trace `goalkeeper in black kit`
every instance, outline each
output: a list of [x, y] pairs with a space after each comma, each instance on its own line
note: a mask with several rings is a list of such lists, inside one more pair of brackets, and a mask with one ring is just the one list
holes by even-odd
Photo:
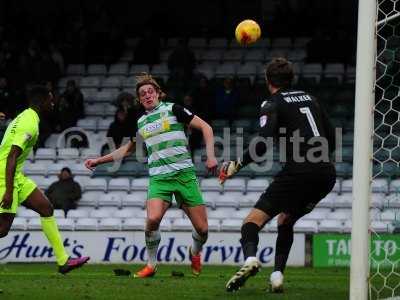
[[[255, 275], [260, 269], [261, 265], [256, 256], [259, 239], [259, 232], [267, 222], [278, 215], [278, 234], [276, 242], [275, 263], [273, 272], [270, 277], [270, 291], [275, 292], [283, 292], [283, 275], [294, 237], [293, 229], [296, 221], [306, 214], [310, 213], [319, 201], [325, 197], [332, 189], [336, 181], [336, 174], [334, 166], [330, 160], [330, 153], [334, 150], [335, 142], [335, 133], [324, 111], [320, 106], [316, 98], [304, 91], [291, 89], [291, 84], [294, 76], [292, 64], [283, 58], [275, 58], [266, 67], [265, 73], [267, 86], [271, 96], [261, 104], [259, 138], [278, 140], [281, 147], [280, 157], [285, 156], [285, 161], [282, 171], [275, 175], [274, 180], [262, 194], [252, 210], [245, 219], [241, 228], [241, 243], [245, 261], [243, 266], [226, 284], [227, 291], [234, 291], [243, 286], [248, 278]], [[236, 173], [243, 167], [263, 156], [267, 152], [267, 142], [257, 142], [254, 147], [246, 150], [242, 159], [226, 162], [222, 165], [219, 176], [221, 184]]]

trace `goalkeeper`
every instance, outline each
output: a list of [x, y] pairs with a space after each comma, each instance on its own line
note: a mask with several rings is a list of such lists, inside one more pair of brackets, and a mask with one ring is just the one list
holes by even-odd
[[[331, 152], [335, 142], [334, 131], [327, 117], [315, 98], [304, 91], [294, 90], [290, 88], [293, 77], [293, 69], [291, 63], [283, 58], [276, 58], [266, 66], [266, 83], [271, 94], [270, 98], [262, 103], [260, 115], [260, 137], [279, 139], [279, 144], [284, 140], [284, 149], [278, 149], [286, 154], [286, 162], [281, 172], [276, 175], [273, 181], [259, 199], [255, 206], [244, 221], [241, 230], [241, 244], [245, 259], [244, 265], [228, 282], [226, 286], [227, 291], [233, 291], [239, 289], [249, 277], [255, 275], [260, 268], [260, 263], [256, 257], [257, 248], [259, 240], [259, 232], [268, 221], [278, 215], [278, 236], [276, 242], [274, 272], [270, 276], [271, 291], [276, 292], [283, 292], [283, 274], [293, 241], [293, 228], [296, 221], [306, 214], [312, 211], [316, 204], [328, 194], [334, 186], [336, 179], [335, 169], [329, 158]], [[220, 171], [220, 182], [223, 183], [226, 179], [231, 177], [243, 167], [265, 154], [267, 147], [265, 143], [258, 142], [254, 149], [248, 149], [245, 153], [242, 160], [231, 161], [223, 164]]]

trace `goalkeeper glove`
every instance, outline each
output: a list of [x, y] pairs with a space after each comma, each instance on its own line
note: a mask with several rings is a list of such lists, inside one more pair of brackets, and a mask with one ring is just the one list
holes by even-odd
[[240, 158], [239, 157], [236, 161], [232, 161], [224, 162], [222, 165], [220, 170], [219, 177], [220, 184], [223, 184], [226, 180], [227, 179], [231, 177], [235, 174], [241, 169], [242, 165]]

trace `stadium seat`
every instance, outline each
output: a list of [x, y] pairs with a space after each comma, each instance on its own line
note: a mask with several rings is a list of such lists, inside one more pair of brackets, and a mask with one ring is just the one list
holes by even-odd
[[330, 232], [341, 233], [343, 230], [343, 225], [341, 221], [335, 220], [322, 220], [319, 225], [318, 227], [318, 231], [321, 232]]
[[204, 191], [215, 191], [222, 192], [222, 188], [217, 179], [215, 178], [210, 178], [206, 179], [203, 179], [200, 184], [201, 190]]
[[131, 194], [129, 194], [124, 198], [122, 200], [122, 206], [131, 206], [144, 208], [147, 197], [147, 193], [146, 192], [142, 192], [138, 191], [140, 192], [135, 192]]
[[39, 175], [46, 176], [47, 174], [47, 165], [45, 162], [37, 161], [34, 163], [27, 161], [24, 165], [24, 172], [27, 176], [34, 175]]
[[[85, 178], [85, 183], [87, 178], [88, 180], [91, 175], [92, 175], [92, 171], [85, 167], [83, 159], [82, 161], [71, 164], [68, 165], [68, 166], [71, 170], [72, 173], [75, 178], [76, 182], [78, 177], [80, 179]], [[82, 185], [84, 183], [82, 182], [78, 182]]]
[[168, 60], [172, 52], [172, 50], [170, 49], [165, 49], [167, 50], [162, 50], [160, 54], [160, 61], [165, 63], [169, 61]]
[[16, 231], [20, 230], [22, 231], [27, 229], [27, 219], [22, 217], [15, 217], [12, 225], [11, 230], [15, 230]]
[[89, 117], [91, 118], [87, 118], [78, 120], [77, 125], [77, 127], [79, 127], [85, 130], [94, 131], [98, 130], [97, 129], [97, 123], [98, 119], [97, 118]]
[[79, 153], [78, 149], [74, 148], [62, 148], [58, 149], [58, 154], [57, 158], [60, 160], [77, 160], [79, 157]]
[[38, 160], [46, 160], [55, 161], [56, 159], [56, 151], [55, 149], [47, 148], [38, 148], [36, 151], [35, 155], [35, 159]]
[[225, 38], [211, 38], [209, 41], [209, 49], [216, 49], [214, 48], [226, 49], [228, 46], [228, 40]]
[[241, 192], [228, 192], [215, 198], [215, 206], [216, 208], [223, 207], [229, 207], [238, 208], [239, 206], [239, 202], [243, 196], [243, 193]]
[[253, 207], [254, 205], [258, 200], [261, 195], [261, 192], [247, 192], [244, 196], [243, 195], [239, 201], [239, 207], [247, 208], [249, 207]]
[[96, 87], [94, 88], [83, 88], [82, 87], [81, 92], [84, 98], [84, 102], [87, 103], [93, 102], [95, 98], [96, 94], [97, 96], [98, 88]]
[[57, 223], [58, 227], [61, 231], [73, 231], [75, 228], [75, 224], [73, 220], [71, 219], [57, 219]]
[[335, 211], [330, 213], [327, 215], [327, 219], [338, 220], [342, 221], [351, 220], [351, 210], [347, 209], [336, 209]]
[[235, 191], [238, 192], [245, 193], [246, 189], [246, 183], [244, 178], [234, 178], [227, 180], [224, 184], [223, 188], [224, 192], [231, 192]]
[[99, 197], [98, 202], [99, 207], [104, 206], [113, 206], [120, 207], [121, 205], [121, 196], [117, 194], [113, 193], [107, 193], [109, 194], [104, 194]]
[[374, 232], [379, 233], [387, 233], [392, 231], [390, 226], [389, 223], [384, 222], [380, 221], [372, 221], [370, 227]]
[[352, 206], [353, 197], [352, 193], [344, 193], [342, 194], [337, 196], [334, 202], [334, 207], [337, 208], [351, 208]]
[[226, 63], [218, 65], [215, 71], [215, 77], [218, 78], [224, 78], [231, 77], [236, 75], [236, 65], [235, 65], [232, 63]]
[[144, 72], [149, 73], [150, 69], [148, 65], [142, 64], [136, 64], [132, 65], [129, 71], [129, 75], [135, 75], [133, 76], [139, 75]]
[[100, 150], [101, 149], [92, 147], [90, 148], [85, 148], [81, 149], [81, 153], [80, 157], [82, 161], [83, 161], [89, 158], [94, 158], [99, 156], [100, 154]]
[[79, 201], [79, 205], [84, 206], [90, 206], [97, 207], [98, 205], [98, 198], [105, 193], [102, 191], [90, 191], [92, 190], [87, 191], [87, 186], [86, 183], [84, 187], [85, 191], [82, 195], [82, 197]]
[[37, 185], [41, 190], [46, 191], [51, 184], [56, 180], [59, 180], [56, 178], [45, 178], [44, 176], [34, 175], [35, 176], [30, 176], [30, 177]]
[[267, 179], [249, 179], [247, 183], [247, 192], [263, 192], [269, 185], [269, 180]]
[[112, 103], [117, 97], [120, 92], [118, 89], [103, 89], [103, 90], [98, 92], [96, 95], [94, 100], [97, 102], [108, 103]]
[[189, 48], [194, 49], [202, 49], [207, 47], [207, 40], [204, 38], [190, 38], [188, 42], [188, 44]]
[[101, 84], [101, 78], [97, 76], [90, 76], [88, 77], [83, 77], [80, 82], [80, 87], [83, 88], [100, 88]]
[[167, 210], [164, 216], [164, 218], [172, 219], [176, 219], [183, 218], [184, 216], [184, 214], [182, 210], [178, 209], [171, 208]]
[[310, 41], [312, 39], [309, 37], [296, 37], [295, 39], [294, 37], [293, 46], [295, 48], [305, 48]]
[[241, 208], [240, 210], [234, 211], [230, 218], [231, 219], [238, 219], [243, 220], [247, 217], [250, 212], [252, 208]]
[[257, 70], [259, 67], [260, 66], [256, 64], [251, 62], [245, 62], [247, 63], [238, 66], [236, 72], [237, 77], [240, 78], [249, 78], [250, 80], [250, 84], [253, 84], [256, 76], [257, 76]]
[[103, 76], [107, 73], [107, 69], [106, 65], [100, 64], [92, 64], [87, 67], [87, 74], [90, 76], [96, 75]]
[[98, 228], [98, 223], [97, 219], [89, 218], [81, 218], [76, 221], [75, 228], [76, 231], [96, 231]]
[[17, 212], [17, 216], [23, 218], [27, 218], [27, 219], [39, 217], [39, 214], [34, 211], [30, 209], [25, 209], [25, 207], [20, 207]]
[[318, 226], [316, 221], [310, 220], [303, 220], [301, 219], [297, 221], [294, 227], [294, 232], [314, 233], [316, 233], [318, 230]]
[[227, 51], [226, 51], [223, 53], [222, 60], [225, 64], [225, 62], [229, 63], [230, 62], [237, 63], [241, 63], [243, 58], [243, 51], [239, 49], [232, 49]]
[[107, 206], [108, 207], [102, 207], [98, 209], [94, 209], [89, 212], [89, 218], [98, 219], [111, 218], [114, 213], [114, 212], [118, 210], [119, 209], [115, 207], [111, 207]]
[[215, 74], [215, 71], [216, 67], [214, 64], [204, 63], [202, 64], [197, 66], [196, 68], [196, 72], [199, 74], [200, 74], [205, 77], [209, 80], [213, 78]]
[[110, 76], [112, 77], [105, 78], [102, 82], [102, 88], [105, 89], [120, 89], [122, 86], [122, 80], [126, 78], [125, 77], [117, 76]]
[[171, 220], [167, 218], [163, 218], [160, 223], [160, 229], [162, 232], [167, 231], [171, 231], [172, 227], [172, 225]]
[[166, 64], [157, 64], [159, 65], [154, 65], [152, 68], [152, 75], [155, 77], [160, 77], [164, 79], [164, 82], [167, 78], [168, 80], [169, 72], [168, 65]]
[[217, 232], [220, 231], [220, 220], [214, 219], [208, 219], [208, 227], [209, 231], [213, 232]]
[[400, 179], [395, 179], [390, 182], [389, 188], [389, 192], [392, 193], [400, 193]]
[[309, 64], [305, 64], [302, 69], [302, 72], [301, 77], [305, 79], [311, 84], [317, 84], [320, 82], [322, 71], [322, 65], [317, 63], [313, 63]]
[[27, 225], [29, 231], [30, 230], [42, 230], [41, 219], [40, 217], [35, 217], [37, 218], [30, 218]]
[[341, 192], [350, 193], [352, 192], [353, 186], [353, 180], [352, 178], [350, 179], [346, 179], [341, 182]]
[[64, 210], [60, 209], [54, 209], [54, 210], [53, 214], [56, 219], [59, 220], [57, 219], [61, 219], [65, 218], [65, 215]]
[[[45, 148], [57, 148], [58, 140], [60, 135], [59, 134], [55, 134], [53, 133], [46, 139], [45, 144]], [[32, 151], [31, 153], [33, 153]]]
[[392, 222], [400, 219], [400, 213], [396, 212], [392, 210], [386, 210], [380, 214], [380, 220], [386, 222]]
[[172, 224], [172, 230], [177, 231], [191, 231], [193, 227], [190, 220], [189, 219], [185, 219], [181, 218], [183, 219], [175, 219], [173, 223]]
[[88, 218], [89, 216], [89, 211], [85, 209], [77, 208], [79, 209], [73, 209], [68, 211], [67, 214], [67, 219], [73, 219]]
[[132, 218], [134, 219], [129, 219], [125, 220], [122, 224], [122, 230], [126, 230], [129, 231], [134, 230], [143, 231], [145, 227], [145, 219], [143, 218]]
[[114, 75], [121, 75], [123, 76], [127, 75], [129, 68], [129, 66], [127, 62], [121, 62], [123, 63], [119, 63], [111, 64], [109, 69], [108, 74], [109, 76]]
[[265, 60], [265, 53], [263, 50], [259, 49], [252, 49], [245, 52], [243, 59], [245, 63], [250, 62], [263, 63]]
[[351, 233], [352, 229], [352, 221], [350, 220], [346, 220], [343, 224], [343, 233]]
[[314, 210], [302, 217], [302, 219], [307, 220], [313, 220], [319, 222], [325, 219], [330, 209], [319, 208], [315, 208]]
[[287, 37], [278, 37], [280, 38], [275, 38], [271, 40], [271, 48], [291, 48], [292, 46], [292, 42], [291, 38]]
[[81, 64], [71, 64], [67, 66], [66, 70], [66, 74], [69, 75], [85, 75], [85, 65]]
[[86, 182], [85, 190], [88, 191], [107, 191], [107, 183], [105, 179], [101, 178], [92, 178]]
[[114, 178], [110, 180], [108, 184], [108, 191], [124, 191], [129, 192], [130, 188], [130, 182], [128, 178]]
[[290, 51], [289, 50], [288, 57], [286, 58], [292, 62], [303, 62], [307, 56], [307, 53], [305, 49], [294, 49]]
[[225, 219], [230, 219], [236, 210], [235, 208], [227, 207], [223, 207], [218, 209], [208, 211], [208, 217], [211, 219], [218, 219], [222, 220]]
[[130, 188], [132, 192], [137, 191], [147, 191], [149, 183], [149, 178], [147, 177], [143, 178], [136, 178], [131, 181], [131, 184]]
[[135, 208], [137, 209], [131, 208], [121, 208], [123, 209], [119, 209], [113, 212], [112, 217], [115, 218], [126, 219], [135, 218], [138, 211], [142, 209], [140, 208]]
[[204, 191], [206, 192], [202, 192], [203, 198], [203, 199], [205, 202], [206, 206], [211, 208], [214, 209], [215, 207], [216, 197], [217, 199], [220, 195], [220, 193], [215, 191]]
[[373, 192], [371, 195], [371, 207], [378, 208], [382, 208], [385, 204], [386, 206], [385, 195], [381, 193], [377, 193]]
[[242, 226], [243, 221], [238, 219], [228, 219], [226, 220], [222, 220], [221, 225], [221, 231], [240, 231], [240, 229]]
[[105, 219], [101, 219], [98, 225], [98, 230], [109, 231], [117, 231], [121, 230], [121, 220], [116, 218], [103, 218]]
[[221, 62], [223, 51], [219, 49], [209, 49], [211, 50], [204, 51], [202, 57], [203, 64], [208, 63], [212, 63], [217, 64]]
[[277, 217], [276, 217], [271, 220], [271, 221], [266, 224], [262, 230], [266, 232], [275, 232], [275, 234], [278, 230]]
[[89, 117], [97, 117], [95, 116], [103, 117], [105, 114], [105, 109], [103, 104], [92, 104], [88, 105], [85, 105], [85, 115]]
[[339, 63], [336, 63], [332, 64], [327, 64], [325, 67], [324, 74], [324, 78], [327, 79], [333, 79], [335, 80], [335, 84], [340, 84], [342, 83], [345, 72], [344, 64]]

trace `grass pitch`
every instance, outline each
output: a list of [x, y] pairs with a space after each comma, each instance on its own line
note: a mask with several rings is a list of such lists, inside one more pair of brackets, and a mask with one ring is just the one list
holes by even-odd
[[[288, 268], [285, 274], [285, 294], [270, 294], [267, 289], [267, 279], [271, 272], [271, 268], [263, 268], [260, 273], [248, 280], [245, 287], [234, 293], [226, 293], [225, 288], [226, 282], [237, 269], [236, 267], [220, 266], [205, 266], [202, 275], [197, 278], [192, 276], [189, 266], [183, 266], [161, 265], [155, 277], [144, 279], [114, 275], [113, 269], [120, 268], [136, 271], [141, 266], [133, 265], [101, 265], [89, 264], [65, 276], [56, 273], [56, 265], [48, 264], [5, 264], [0, 266], [0, 299], [54, 299], [59, 300], [66, 299], [70, 300], [75, 299], [144, 299], [149, 300], [154, 299], [161, 300], [196, 299], [294, 299], [312, 300], [316, 299], [333, 300], [348, 299], [349, 277], [349, 269], [341, 268]], [[172, 270], [185, 273], [183, 277], [171, 277]]]

